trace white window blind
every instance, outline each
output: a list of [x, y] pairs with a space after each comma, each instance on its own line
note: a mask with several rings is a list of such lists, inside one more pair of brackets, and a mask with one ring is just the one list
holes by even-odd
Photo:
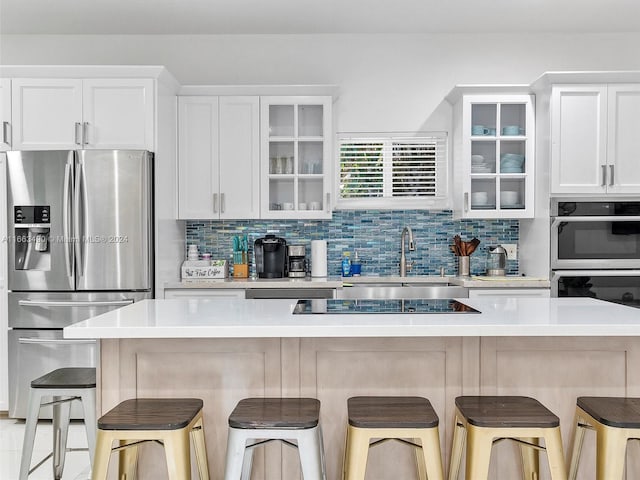
[[[447, 134], [438, 132], [411, 136], [381, 135], [370, 135], [366, 136], [339, 134], [339, 200], [346, 202], [367, 199], [399, 199], [444, 198], [446, 194]], [[385, 202], [388, 207], [394, 203]]]

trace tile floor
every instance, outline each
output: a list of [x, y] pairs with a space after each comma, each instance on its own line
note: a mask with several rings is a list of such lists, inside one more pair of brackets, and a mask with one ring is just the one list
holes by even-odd
[[[24, 432], [24, 421], [1, 417], [0, 422], [0, 480], [14, 480], [18, 478]], [[90, 478], [89, 455], [87, 451], [67, 452], [62, 480], [86, 480]], [[51, 451], [52, 441], [51, 421], [40, 421], [37, 429], [33, 455], [31, 465], [35, 465]], [[87, 448], [84, 426], [81, 422], [72, 422], [68, 436], [68, 448]], [[29, 476], [29, 480], [53, 480], [51, 458]]]

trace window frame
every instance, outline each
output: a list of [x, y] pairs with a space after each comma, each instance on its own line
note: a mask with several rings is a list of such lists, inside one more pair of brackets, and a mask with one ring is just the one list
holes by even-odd
[[[450, 162], [450, 137], [447, 131], [420, 131], [416, 132], [340, 132], [336, 134], [334, 172], [334, 186], [335, 210], [362, 210], [369, 209], [382, 210], [415, 209], [427, 210], [432, 209], [445, 209], [450, 208], [449, 194], [450, 190], [449, 168]], [[341, 198], [340, 194], [341, 186], [341, 161], [340, 154], [342, 143], [350, 139], [354, 141], [388, 142], [395, 140], [409, 140], [413, 138], [429, 138], [433, 138], [442, 143], [445, 149], [443, 157], [436, 162], [436, 188], [440, 195], [429, 197], [390, 197], [352, 198]], [[382, 175], [391, 175], [391, 169]], [[390, 166], [391, 162], [385, 161], [384, 164]]]

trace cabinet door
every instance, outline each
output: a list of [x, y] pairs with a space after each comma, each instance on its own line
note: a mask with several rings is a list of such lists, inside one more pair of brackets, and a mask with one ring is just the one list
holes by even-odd
[[608, 166], [607, 188], [609, 193], [640, 193], [640, 133], [639, 129], [640, 121], [640, 85], [608, 85], [608, 150], [607, 154]]
[[245, 289], [199, 289], [195, 288], [191, 289], [186, 288], [182, 289], [164, 289], [164, 299], [200, 299], [223, 298], [236, 298], [245, 299]]
[[218, 97], [204, 96], [181, 96], [178, 101], [178, 149], [179, 153], [178, 158], [179, 219], [217, 219], [219, 215], [219, 200], [218, 181], [219, 163], [218, 148], [219, 142], [218, 131]]
[[486, 289], [478, 288], [469, 288], [469, 298], [476, 298], [489, 296], [492, 297], [504, 297], [513, 298], [518, 297], [525, 298], [523, 297], [546, 298], [550, 297], [550, 288], [484, 288]]
[[220, 198], [220, 218], [229, 219], [252, 219], [259, 218], [260, 208], [260, 179], [259, 162], [260, 158], [259, 113], [259, 96], [220, 96], [219, 101], [219, 120]]
[[534, 214], [535, 133], [534, 96], [516, 94], [494, 95], [464, 95], [460, 122], [463, 130], [458, 134], [462, 136], [462, 155], [456, 159], [460, 164], [455, 173], [454, 181], [463, 187], [456, 201], [463, 206], [455, 208], [465, 218], [532, 218]]
[[83, 81], [83, 142], [85, 148], [98, 149], [144, 149], [152, 151], [154, 147], [154, 91], [152, 79], [89, 79]]
[[551, 193], [606, 193], [607, 93], [607, 85], [570, 86], [553, 87], [551, 102]]
[[298, 97], [294, 96], [260, 97], [261, 117], [261, 218], [331, 218], [332, 211], [331, 198], [332, 185], [331, 181], [332, 163], [331, 146], [332, 130], [331, 97], [321, 96]]
[[16, 150], [35, 150], [72, 149], [81, 147], [82, 97], [82, 80], [70, 79], [12, 79], [12, 107], [13, 137], [12, 148]]
[[11, 126], [10, 121], [11, 115], [11, 100], [10, 79], [0, 79], [0, 151], [3, 151], [11, 149]]

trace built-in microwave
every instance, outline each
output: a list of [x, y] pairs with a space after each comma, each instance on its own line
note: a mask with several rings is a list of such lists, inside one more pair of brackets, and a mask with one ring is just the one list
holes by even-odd
[[590, 297], [635, 307], [640, 309], [640, 270], [557, 270], [553, 272], [551, 280], [551, 297]]
[[551, 270], [560, 269], [640, 269], [640, 201], [568, 201], [558, 199], [551, 203]]

